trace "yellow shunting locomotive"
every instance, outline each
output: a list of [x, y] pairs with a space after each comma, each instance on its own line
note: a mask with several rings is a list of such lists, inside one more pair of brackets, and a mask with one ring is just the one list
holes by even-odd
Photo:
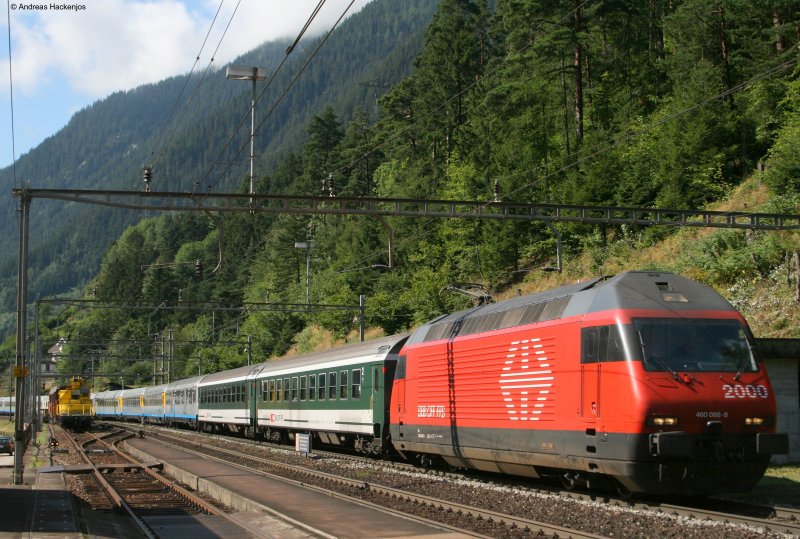
[[68, 383], [51, 389], [49, 395], [48, 410], [51, 420], [60, 423], [66, 427], [77, 429], [87, 428], [91, 424], [93, 417], [93, 411], [89, 384], [83, 379], [79, 377], [73, 377]]

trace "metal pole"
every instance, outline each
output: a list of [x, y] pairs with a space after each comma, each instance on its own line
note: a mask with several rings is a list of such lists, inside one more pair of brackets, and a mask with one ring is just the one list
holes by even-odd
[[555, 234], [557, 243], [556, 245], [557, 249], [557, 270], [560, 274], [562, 270], [562, 250], [561, 235], [558, 229], [553, 224], [553, 223], [548, 221], [547, 224], [551, 231]]
[[309, 240], [307, 250], [306, 278], [306, 304], [308, 308], [310, 305], [310, 257], [311, 243]]
[[23, 418], [24, 406], [25, 346], [27, 307], [27, 277], [28, 233], [29, 213], [31, 198], [24, 194], [20, 198], [18, 272], [17, 311], [16, 360], [14, 374], [16, 381], [15, 439], [14, 470], [14, 484], [19, 485], [23, 483], [24, 432]]
[[32, 362], [33, 368], [34, 384], [33, 382], [34, 405], [33, 414], [36, 433], [41, 432], [41, 414], [40, 399], [42, 390], [41, 385], [41, 368], [42, 364], [41, 339], [39, 328], [39, 310], [40, 302], [38, 298], [35, 304], [34, 329], [34, 348], [35, 354]]
[[[250, 153], [250, 162], [249, 185], [249, 194], [254, 194], [254, 142], [255, 120], [256, 87], [256, 80], [258, 73], [258, 68], [253, 68], [252, 90], [251, 113]], [[250, 203], [252, 206], [253, 200], [251, 197]]]
[[252, 338], [249, 334], [247, 337], [247, 365], [250, 366], [252, 362]]
[[387, 233], [388, 245], [388, 266], [389, 270], [393, 269], [393, 230], [391, 227], [382, 215], [376, 215], [376, 219], [382, 224], [385, 229]]
[[359, 326], [360, 342], [363, 342], [365, 338], [365, 295], [361, 294], [359, 297]]
[[174, 349], [173, 334], [173, 330], [170, 328], [168, 336], [169, 341], [168, 344], [168, 376], [167, 383], [172, 383], [173, 365], [173, 355]]

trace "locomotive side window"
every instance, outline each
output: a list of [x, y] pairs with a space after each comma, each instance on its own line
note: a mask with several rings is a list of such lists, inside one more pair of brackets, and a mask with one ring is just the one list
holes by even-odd
[[626, 357], [624, 352], [624, 348], [619, 330], [616, 325], [609, 325], [584, 328], [581, 329], [581, 363], [590, 363], [612, 361], [624, 361]]

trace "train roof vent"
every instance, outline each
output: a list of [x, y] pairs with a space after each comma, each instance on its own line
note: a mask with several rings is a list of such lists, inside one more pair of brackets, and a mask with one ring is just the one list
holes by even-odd
[[666, 302], [688, 302], [687, 298], [677, 291], [667, 282], [655, 282], [656, 285], [662, 297], [662, 300]]
[[545, 321], [560, 318], [569, 302], [570, 298], [569, 296], [563, 296], [565, 297], [558, 298], [548, 302], [540, 318], [540, 321]]
[[540, 316], [544, 309], [546, 302], [541, 302], [543, 303], [538, 303], [527, 306], [520, 320], [519, 324], [524, 325], [537, 322]]
[[501, 329], [520, 325], [523, 315], [527, 307], [520, 307], [516, 308], [507, 310], [502, 313], [502, 318], [497, 329]]
[[449, 337], [453, 327], [454, 323], [452, 322], [439, 322], [441, 323], [434, 324], [430, 327], [426, 335], [425, 334], [424, 342], [427, 342], [444, 338]]

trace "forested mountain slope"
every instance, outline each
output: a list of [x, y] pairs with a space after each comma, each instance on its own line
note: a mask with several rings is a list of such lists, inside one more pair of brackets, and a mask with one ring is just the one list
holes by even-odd
[[[110, 96], [75, 114], [66, 127], [20, 158], [16, 165], [17, 187], [72, 189], [141, 190], [142, 165], [153, 166], [153, 190], [192, 191], [200, 183], [223, 193], [239, 189], [248, 172], [249, 147], [241, 151], [249, 139], [249, 119], [235, 136], [235, 128], [249, 112], [251, 84], [226, 80], [224, 66], [215, 66], [209, 73], [195, 72], [186, 84], [186, 74]], [[332, 34], [282, 100], [278, 100], [323, 38], [305, 38], [278, 72], [268, 91], [260, 97], [256, 122], [264, 124], [256, 136], [257, 175], [263, 178], [285, 152], [299, 149], [307, 137], [306, 127], [311, 118], [329, 106], [341, 117], [349, 119], [359, 108], [374, 119], [377, 96], [411, 70], [411, 64], [421, 45], [423, 32], [438, 2], [428, 0], [376, 0], [342, 23]], [[30, 223], [30, 297], [62, 293], [94, 276], [104, 251], [126, 227], [142, 219], [143, 213], [34, 200]], [[10, 195], [15, 182], [10, 167], [0, 172], [1, 193], [0, 226], [8, 232], [0, 237], [0, 251], [9, 254], [0, 259], [0, 310], [13, 311], [15, 300], [18, 200]], [[236, 65], [263, 66], [271, 76], [285, 56], [289, 41], [267, 43], [231, 63]]]
[[[303, 147], [281, 154], [259, 181], [259, 192], [318, 193], [323, 184], [330, 195], [370, 196], [488, 201], [496, 197], [509, 201], [677, 208], [712, 207], [797, 214], [800, 186], [800, 85], [797, 68], [800, 16], [791, 2], [679, 0], [640, 2], [597, 2], [498, 0], [492, 10], [486, 0], [442, 0], [427, 28], [412, 71], [384, 95], [376, 123], [369, 108], [349, 116], [333, 100], [319, 99], [331, 106], [309, 114]], [[447, 292], [452, 283], [478, 283], [500, 295], [628, 269], [653, 268], [678, 271], [715, 286], [746, 312], [775, 289], [775, 311], [787, 314], [756, 322], [761, 336], [797, 336], [797, 324], [785, 324], [792, 316], [791, 256], [799, 234], [724, 230], [675, 233], [675, 229], [537, 222], [279, 215], [217, 215], [172, 215], [149, 219], [125, 230], [108, 252], [86, 293], [108, 302], [149, 301], [161, 306], [151, 311], [71, 309], [48, 317], [48, 339], [64, 334], [90, 336], [72, 342], [76, 353], [100, 345], [111, 355], [130, 357], [152, 347], [153, 335], [172, 335], [179, 372], [195, 374], [200, 356], [204, 371], [243, 365], [249, 355], [263, 359], [310, 346], [319, 328], [335, 339], [346, 338], [355, 327], [354, 311], [326, 307], [358, 304], [360, 293], [367, 298], [367, 323], [378, 332], [395, 333], [469, 304], [465, 297]], [[143, 384], [152, 373], [151, 359], [128, 365], [108, 363], [107, 369], [125, 369], [129, 378]], [[556, 231], [563, 241], [563, 273], [543, 273], [556, 263]], [[387, 265], [390, 237], [394, 268], [386, 273], [373, 270]], [[312, 242], [312, 250], [294, 248], [297, 241]], [[193, 261], [200, 260], [205, 271], [196, 276]], [[305, 286], [308, 260], [310, 287]]]

